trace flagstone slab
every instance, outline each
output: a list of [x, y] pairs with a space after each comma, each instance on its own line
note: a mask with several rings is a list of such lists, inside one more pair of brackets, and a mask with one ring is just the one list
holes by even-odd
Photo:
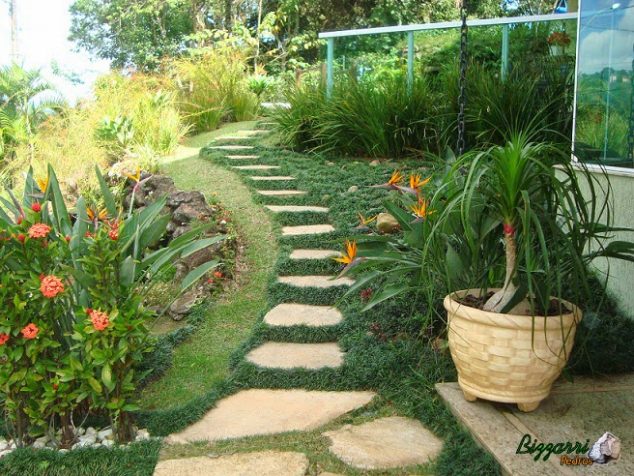
[[317, 260], [321, 260], [341, 256], [340, 252], [335, 250], [313, 249], [296, 249], [291, 252], [290, 257], [291, 260], [304, 260], [308, 259]]
[[246, 359], [260, 367], [287, 369], [301, 368], [314, 370], [324, 368], [335, 368], [340, 367], [343, 363], [345, 354], [341, 349], [337, 343], [295, 343], [273, 342], [266, 342], [247, 354]]
[[266, 133], [269, 131], [261, 130], [240, 130], [236, 132], [239, 135], [248, 136], [246, 137], [255, 136]]
[[248, 389], [223, 399], [199, 421], [178, 433], [171, 435], [167, 438], [167, 443], [182, 443], [205, 440], [214, 441], [251, 436], [273, 434], [294, 431], [308, 431], [320, 427], [346, 413], [364, 406], [374, 398], [375, 393], [366, 391], [346, 391], [342, 392], [326, 391], [255, 389]]
[[227, 155], [226, 158], [230, 160], [254, 160], [259, 158], [259, 156], [257, 155]]
[[218, 146], [212, 146], [208, 147], [208, 149], [221, 150], [251, 150], [255, 148], [253, 146], [239, 145], [220, 145]]
[[280, 166], [268, 165], [247, 165], [243, 166], [233, 166], [232, 168], [239, 170], [251, 171], [254, 170], [271, 170], [280, 169]]
[[267, 313], [264, 318], [264, 322], [271, 326], [290, 326], [303, 325], [311, 327], [316, 327], [337, 325], [343, 320], [343, 316], [337, 308], [330, 306], [321, 306], [290, 303], [284, 303], [276, 306]]
[[250, 179], [254, 181], [288, 181], [295, 180], [295, 177], [289, 176], [251, 176]]
[[278, 277], [278, 282], [296, 287], [307, 288], [313, 287], [318, 288], [328, 288], [340, 286], [351, 286], [355, 281], [347, 277], [335, 278], [330, 276], [314, 275], [309, 275], [307, 276], [282, 276]]
[[285, 236], [311, 235], [329, 233], [335, 231], [335, 229], [332, 225], [328, 224], [318, 224], [316, 225], [286, 226], [282, 228], [282, 235]]
[[266, 208], [274, 212], [306, 212], [327, 213], [329, 210], [329, 208], [318, 206], [312, 206], [290, 205], [266, 205]]
[[304, 453], [294, 452], [262, 451], [263, 452], [240, 453], [215, 457], [197, 457], [159, 461], [155, 469], [154, 476], [245, 476], [249, 475], [268, 476], [304, 476], [308, 470], [309, 462]]
[[330, 451], [347, 464], [359, 469], [374, 470], [394, 468], [428, 463], [436, 457], [442, 449], [442, 441], [423, 426], [420, 421], [402, 417], [387, 417], [359, 425], [346, 425], [339, 429], [323, 433], [331, 440]]
[[227, 141], [240, 140], [247, 140], [251, 139], [251, 137], [245, 136], [221, 136], [217, 138], [218, 141], [222, 141], [227, 140]]
[[257, 193], [264, 196], [277, 196], [281, 197], [292, 196], [297, 196], [304, 195], [308, 192], [299, 190], [257, 190]]

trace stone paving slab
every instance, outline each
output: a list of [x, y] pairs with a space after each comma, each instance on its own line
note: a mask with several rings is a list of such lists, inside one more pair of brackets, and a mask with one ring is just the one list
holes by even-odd
[[337, 308], [330, 306], [320, 306], [290, 303], [284, 303], [276, 306], [267, 313], [264, 318], [264, 322], [271, 326], [290, 326], [303, 325], [311, 327], [317, 327], [337, 325], [343, 320], [343, 316]]
[[338, 278], [334, 278], [330, 276], [314, 275], [309, 275], [307, 276], [282, 276], [278, 277], [278, 282], [296, 287], [307, 288], [313, 287], [318, 288], [329, 288], [339, 286], [351, 286], [355, 281], [346, 277]]
[[280, 169], [280, 166], [268, 165], [246, 165], [242, 166], [233, 166], [232, 168], [239, 170], [251, 171], [254, 170], [271, 170]]
[[307, 458], [303, 453], [293, 452], [264, 451], [249, 453], [240, 453], [215, 457], [197, 457], [159, 461], [154, 472], [154, 476], [251, 476], [255, 475], [262, 476], [304, 476], [308, 470], [309, 462]]
[[[574, 382], [560, 381], [555, 383], [550, 396], [541, 403], [537, 410], [528, 413], [520, 412], [515, 406], [484, 401], [479, 399], [475, 402], [466, 402], [457, 382], [436, 384], [436, 390], [457, 419], [470, 431], [476, 441], [498, 461], [504, 474], [527, 476], [566, 475], [634, 475], [634, 454], [630, 449], [634, 444], [634, 389], [634, 374], [623, 374], [598, 377], [575, 377]], [[534, 454], [515, 454], [523, 437], [527, 434], [541, 443], [579, 442], [583, 445], [588, 438], [591, 446], [607, 430], [620, 439], [622, 449], [620, 458], [603, 465], [599, 464], [566, 467], [560, 464], [560, 456], [553, 454], [545, 461], [534, 461]]]
[[312, 249], [296, 249], [291, 252], [290, 256], [289, 256], [291, 260], [306, 260], [304, 259], [321, 260], [341, 256], [341, 252], [334, 250]]
[[251, 150], [255, 148], [253, 146], [237, 145], [220, 145], [218, 146], [214, 146], [208, 147], [208, 149], [221, 150]]
[[282, 235], [285, 236], [312, 235], [329, 233], [335, 231], [335, 229], [332, 225], [328, 224], [318, 224], [316, 225], [286, 226], [282, 228]]
[[240, 130], [236, 132], [239, 135], [247, 136], [248, 137], [253, 136], [257, 136], [266, 133], [270, 131], [260, 130]]
[[257, 155], [227, 155], [226, 158], [230, 160], [254, 160], [259, 158], [259, 156]]
[[264, 196], [278, 196], [282, 197], [289, 196], [298, 196], [307, 194], [307, 191], [295, 190], [257, 190], [257, 193]]
[[423, 426], [420, 421], [402, 417], [387, 417], [359, 425], [346, 425], [339, 429], [323, 433], [331, 440], [330, 451], [347, 464], [356, 468], [369, 470], [388, 469], [428, 463], [442, 451], [442, 441]]
[[273, 342], [266, 342], [254, 349], [247, 354], [246, 359], [260, 367], [271, 368], [290, 369], [301, 368], [314, 370], [324, 368], [335, 368], [340, 367], [343, 363], [345, 354], [336, 343], [295, 343]]
[[329, 210], [329, 208], [318, 206], [312, 206], [290, 205], [266, 205], [267, 209], [274, 212], [308, 212], [327, 213]]
[[326, 391], [249, 389], [230, 396], [223, 399], [199, 421], [178, 433], [171, 435], [166, 439], [168, 443], [182, 443], [205, 440], [213, 441], [250, 436], [272, 434], [294, 431], [309, 431], [320, 427], [346, 413], [364, 406], [374, 398], [375, 393], [366, 391], [346, 391], [342, 392]]
[[251, 176], [250, 179], [254, 181], [288, 181], [295, 180], [295, 177], [289, 176]]
[[251, 139], [251, 137], [245, 136], [221, 136], [216, 139], [219, 141], [225, 141], [243, 140], [247, 140]]

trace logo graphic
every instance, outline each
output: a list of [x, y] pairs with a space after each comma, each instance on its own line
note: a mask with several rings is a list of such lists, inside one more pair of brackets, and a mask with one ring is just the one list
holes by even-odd
[[578, 442], [571, 442], [543, 443], [529, 434], [525, 434], [520, 441], [515, 454], [527, 454], [531, 455], [534, 461], [547, 461], [551, 455], [560, 455], [560, 464], [578, 466], [580, 465], [605, 464], [612, 460], [618, 459], [621, 451], [621, 443], [619, 438], [609, 432], [605, 432], [591, 447], [589, 438], [584, 443]]

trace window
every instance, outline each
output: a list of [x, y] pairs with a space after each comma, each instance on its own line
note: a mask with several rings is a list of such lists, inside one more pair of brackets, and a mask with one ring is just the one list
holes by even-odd
[[575, 156], [581, 161], [609, 166], [634, 168], [634, 101], [632, 83], [634, 79], [634, 0], [615, 1], [611, 0], [582, 0], [580, 6], [579, 32], [578, 36], [576, 116], [574, 141], [575, 147]]

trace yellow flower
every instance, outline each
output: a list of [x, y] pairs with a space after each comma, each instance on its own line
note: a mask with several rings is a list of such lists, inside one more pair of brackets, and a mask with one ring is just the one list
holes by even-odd
[[346, 240], [345, 245], [345, 252], [342, 256], [337, 258], [332, 258], [336, 261], [346, 265], [350, 264], [355, 260], [357, 252], [357, 246], [356, 242], [352, 241]]
[[359, 226], [367, 226], [376, 220], [377, 217], [375, 216], [367, 218], [362, 214], [358, 212], [359, 222]]
[[388, 179], [387, 185], [392, 186], [396, 186], [400, 184], [403, 180], [404, 178], [400, 171], [399, 170], [395, 170], [392, 174], [389, 180]]
[[411, 174], [409, 178], [410, 189], [411, 188], [415, 190], [424, 186], [431, 180], [431, 176], [425, 179], [421, 179], [421, 175], [419, 174]]
[[137, 183], [139, 183], [141, 179], [141, 171], [140, 167], [137, 166], [136, 172], [134, 175], [130, 174], [125, 174], [127, 178]]
[[36, 181], [42, 193], [45, 193], [49, 183], [49, 178], [48, 176], [44, 178], [37, 178]]
[[411, 206], [411, 209], [416, 217], [421, 219], [425, 219], [433, 212], [428, 209], [428, 200], [421, 198], [418, 201], [418, 203]]
[[105, 209], [101, 209], [100, 211], [94, 210], [90, 208], [87, 208], [86, 211], [88, 216], [91, 221], [94, 221], [96, 217], [99, 221], [104, 221], [107, 217], [107, 210]]

